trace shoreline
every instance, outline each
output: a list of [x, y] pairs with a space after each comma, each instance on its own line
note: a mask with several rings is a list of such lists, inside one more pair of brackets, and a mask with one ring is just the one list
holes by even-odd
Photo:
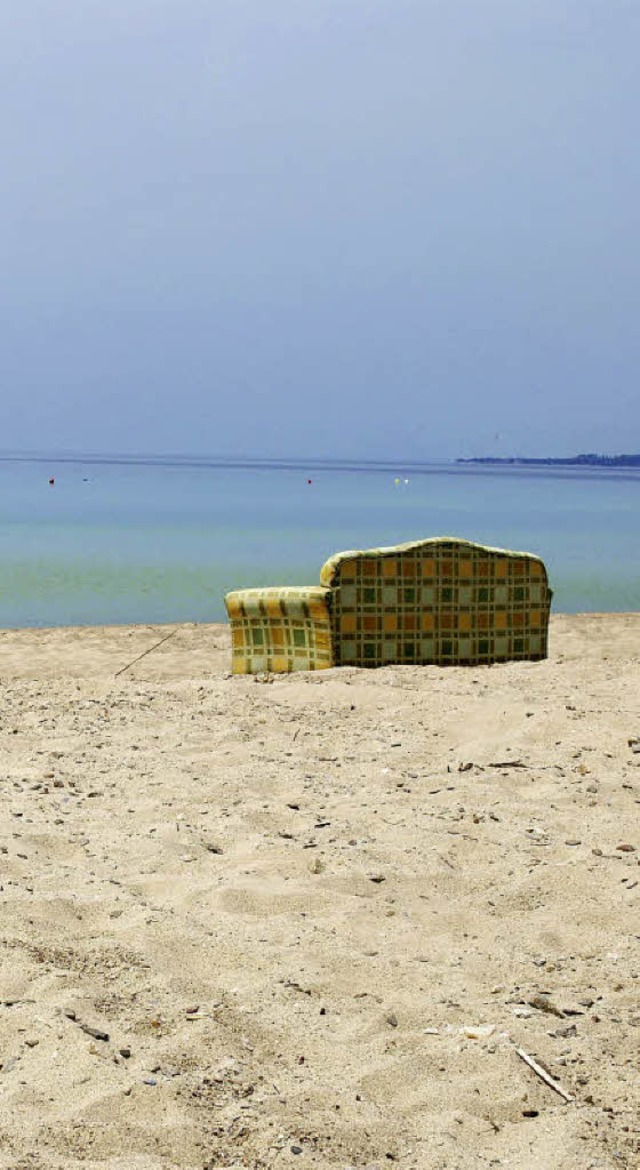
[[[631, 1062], [637, 1041], [640, 760], [628, 741], [639, 736], [640, 614], [552, 615], [549, 659], [484, 667], [339, 668], [270, 678], [230, 675], [230, 635], [226, 624], [0, 630], [3, 945], [0, 952], [1, 1165], [53, 1170], [202, 1170], [219, 1166], [264, 1170], [295, 1163], [330, 1170], [398, 1165], [408, 1170], [502, 1164], [525, 1170], [579, 1170], [590, 1163], [630, 1168], [637, 1164], [640, 1086]], [[548, 1070], [572, 1100], [567, 1103], [518, 1056], [518, 1047]]]

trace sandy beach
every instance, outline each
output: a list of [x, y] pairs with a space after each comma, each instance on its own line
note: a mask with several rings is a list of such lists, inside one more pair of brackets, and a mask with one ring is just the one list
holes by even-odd
[[640, 914], [640, 756], [628, 742], [640, 736], [640, 614], [552, 618], [549, 661], [478, 668], [347, 669], [262, 679], [230, 676], [229, 633], [224, 625], [0, 631], [1, 765], [0, 1166], [20, 1170], [202, 1170], [285, 1167], [558, 1170], [639, 1166]]

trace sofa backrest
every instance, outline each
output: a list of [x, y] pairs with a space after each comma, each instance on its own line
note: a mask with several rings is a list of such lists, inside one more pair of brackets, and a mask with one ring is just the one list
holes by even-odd
[[534, 555], [487, 547], [451, 537], [439, 537], [392, 547], [342, 552], [331, 557], [321, 569], [321, 583], [332, 588], [331, 605], [335, 664], [378, 667], [387, 664], [484, 664], [520, 659], [537, 660], [547, 657], [548, 623], [552, 595], [543, 561]]

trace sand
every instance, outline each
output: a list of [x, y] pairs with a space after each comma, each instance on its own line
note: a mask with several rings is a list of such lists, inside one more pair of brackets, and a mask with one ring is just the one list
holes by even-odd
[[[630, 1167], [639, 1165], [640, 759], [627, 742], [640, 734], [640, 614], [553, 618], [549, 661], [478, 668], [346, 669], [260, 681], [229, 676], [229, 635], [223, 625], [0, 632], [1, 764], [0, 1166], [15, 1168], [140, 1170], [242, 1167], [544, 1168]], [[519, 1047], [543, 1064], [571, 1101], [545, 1084], [517, 1053]], [[166, 641], [126, 670], [122, 668], [169, 634]]]

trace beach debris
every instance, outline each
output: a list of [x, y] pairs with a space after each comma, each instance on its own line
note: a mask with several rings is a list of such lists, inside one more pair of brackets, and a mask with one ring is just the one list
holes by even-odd
[[398, 1019], [396, 1013], [391, 1011], [385, 1015], [385, 1020], [390, 1026], [394, 1028], [398, 1027]]
[[575, 1024], [571, 1024], [565, 1027], [557, 1029], [555, 1033], [557, 1037], [568, 1039], [577, 1037], [577, 1028]]
[[628, 739], [628, 745], [631, 749], [633, 753], [637, 754], [640, 753], [640, 738], [636, 737], [632, 737]]
[[490, 1024], [485, 1025], [466, 1025], [460, 1029], [461, 1034], [469, 1039], [478, 1040], [490, 1037], [495, 1031], [495, 1026]]
[[97, 1040], [108, 1042], [110, 1037], [108, 1033], [100, 1029], [84, 1023], [79, 1023], [80, 1030]]
[[384, 875], [380, 874], [373, 874], [369, 876], [369, 880], [375, 884], [379, 884], [383, 883], [386, 879]]
[[78, 1019], [76, 1012], [72, 1007], [63, 1008], [63, 1015], [69, 1020], [77, 1024], [81, 1031], [95, 1039], [102, 1041], [108, 1042], [110, 1038], [108, 1033], [101, 1029], [85, 1023]]
[[616, 847], [617, 851], [623, 852], [627, 852], [627, 853], [636, 851], [636, 847], [634, 845], [627, 843], [621, 843]]
[[526, 763], [519, 759], [511, 760], [493, 762], [489, 762], [486, 766], [492, 768], [498, 768], [502, 769], [507, 768], [523, 768], [527, 767]]
[[550, 1074], [531, 1056], [522, 1048], [516, 1046], [516, 1053], [532, 1070], [540, 1079], [563, 1098], [567, 1102], [573, 1101], [573, 1097], [565, 1091], [558, 1081]]
[[205, 842], [204, 846], [207, 851], [213, 854], [220, 855], [224, 853], [222, 847], [212, 842]]
[[423, 1034], [428, 1035], [439, 1035], [439, 1029], [436, 1027], [428, 1027], [423, 1030]]
[[527, 1000], [529, 1005], [541, 1011], [555, 1016], [564, 1020], [564, 1013], [550, 1000], [546, 994], [536, 993]]
[[298, 981], [288, 978], [280, 981], [285, 988], [294, 990], [307, 996], [311, 996], [312, 992], [310, 988], [303, 987]]
[[114, 677], [116, 678], [129, 669], [133, 665], [141, 659], [152, 652], [165, 642], [174, 636], [178, 631], [174, 629], [157, 642], [135, 658], [130, 662], [115, 673]]

